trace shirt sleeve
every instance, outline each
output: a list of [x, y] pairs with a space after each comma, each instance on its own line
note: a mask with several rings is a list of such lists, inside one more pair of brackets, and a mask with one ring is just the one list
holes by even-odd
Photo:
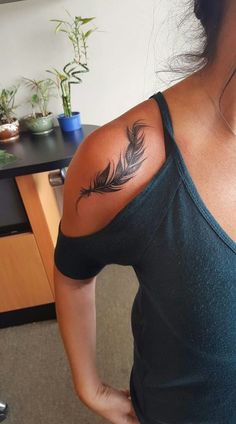
[[[73, 237], [64, 235], [61, 230], [60, 225], [59, 226], [57, 240], [54, 255], [54, 262], [59, 271], [63, 274], [73, 279], [87, 279], [96, 276], [106, 264], [105, 257], [106, 248], [101, 237], [97, 238], [97, 232], [93, 235]], [[99, 238], [100, 239], [99, 247], [98, 244]]]
[[[58, 236], [54, 254], [54, 261], [56, 266], [61, 273], [73, 279], [77, 279], [81, 280], [91, 278], [97, 275], [106, 265], [111, 264], [138, 266], [143, 259], [143, 256], [150, 241], [153, 237], [154, 230], [161, 221], [167, 207], [165, 199], [165, 196], [161, 196], [162, 201], [158, 200], [158, 196], [153, 196], [152, 187], [155, 183], [155, 178], [151, 183], [122, 209], [104, 228], [88, 235], [73, 237], [64, 235], [59, 224]], [[155, 217], [155, 224], [150, 217], [151, 212]]]
[[91, 278], [97, 275], [105, 266], [109, 264], [132, 265], [136, 260], [142, 247], [137, 241], [139, 233], [133, 229], [127, 220], [121, 219], [119, 215], [118, 217], [103, 229], [88, 235], [74, 237], [68, 236], [62, 233], [60, 223], [59, 226], [57, 240], [54, 252], [54, 262], [58, 270], [63, 274], [68, 277], [81, 280]]

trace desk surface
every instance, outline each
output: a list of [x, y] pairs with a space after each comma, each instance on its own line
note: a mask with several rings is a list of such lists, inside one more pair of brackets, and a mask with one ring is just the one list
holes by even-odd
[[33, 135], [27, 132], [21, 134], [19, 141], [11, 143], [0, 143], [0, 148], [15, 155], [17, 159], [13, 162], [3, 167], [0, 166], [0, 178], [9, 178], [29, 174], [47, 171], [62, 168], [68, 166], [78, 146], [86, 136], [93, 132], [99, 126], [91, 125], [83, 125], [81, 129], [75, 132], [65, 133], [61, 131], [60, 127], [55, 127], [53, 131], [46, 135]]

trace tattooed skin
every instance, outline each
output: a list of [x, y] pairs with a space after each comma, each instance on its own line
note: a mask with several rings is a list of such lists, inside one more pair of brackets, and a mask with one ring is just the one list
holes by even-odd
[[120, 191], [123, 185], [135, 176], [135, 173], [139, 168], [146, 158], [142, 158], [145, 150], [144, 145], [144, 135], [142, 129], [149, 126], [145, 124], [140, 119], [134, 122], [131, 128], [127, 127], [126, 132], [129, 143], [125, 152], [121, 154], [118, 163], [115, 165], [113, 161], [109, 161], [109, 162], [105, 169], [97, 173], [91, 181], [89, 187], [81, 187], [80, 194], [76, 202], [76, 210], [82, 198], [86, 198], [90, 196], [94, 193], [104, 194], [104, 193]]

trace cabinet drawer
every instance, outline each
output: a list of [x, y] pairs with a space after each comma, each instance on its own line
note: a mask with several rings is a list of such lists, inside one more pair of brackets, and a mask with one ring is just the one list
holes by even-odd
[[33, 306], [54, 302], [52, 293], [44, 267], [42, 262], [33, 233], [23, 233], [21, 234], [13, 235], [0, 238], [0, 298], [0, 312], [8, 311]]

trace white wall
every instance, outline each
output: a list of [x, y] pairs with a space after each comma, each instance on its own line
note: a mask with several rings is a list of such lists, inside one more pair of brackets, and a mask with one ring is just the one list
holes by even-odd
[[[0, 68], [0, 88], [10, 85], [23, 76], [31, 78], [43, 78], [49, 76], [44, 70], [54, 66], [60, 68], [66, 63], [71, 56], [71, 46], [62, 33], [54, 34], [54, 25], [49, 20], [53, 18], [66, 18], [65, 9], [76, 15], [87, 16], [95, 16], [94, 24], [98, 27], [98, 31], [94, 32], [88, 41], [89, 47], [88, 51], [90, 72], [84, 75], [82, 84], [74, 87], [72, 97], [73, 109], [81, 112], [82, 122], [100, 125], [109, 121], [145, 99], [159, 89], [164, 89], [167, 83], [162, 83], [156, 79], [155, 70], [165, 63], [165, 57], [171, 54], [173, 48], [176, 43], [175, 13], [178, 0], [97, 0], [25, 0], [7, 4], [0, 4], [0, 35], [1, 45]], [[25, 103], [25, 88], [21, 88], [17, 98], [18, 107], [17, 112], [20, 117], [30, 112], [30, 106]], [[50, 109], [56, 114], [62, 112], [60, 98], [53, 98]]]

